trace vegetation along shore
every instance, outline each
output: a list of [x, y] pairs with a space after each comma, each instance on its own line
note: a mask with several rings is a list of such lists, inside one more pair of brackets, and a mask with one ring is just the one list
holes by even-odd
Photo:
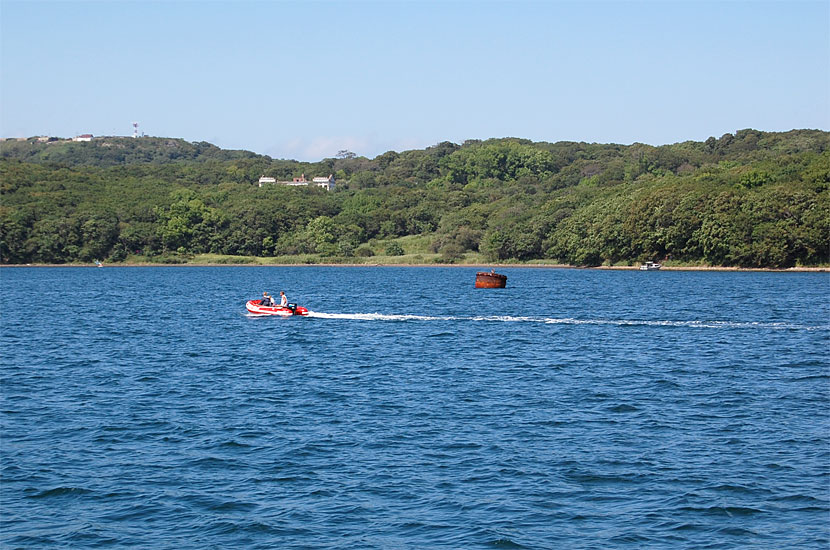
[[[119, 262], [105, 265], [108, 267], [255, 267], [352, 267], [356, 268], [397, 267], [414, 268], [435, 267], [470, 268], [482, 269], [497, 268], [581, 269], [612, 270], [639, 270], [639, 266], [598, 266], [592, 267], [546, 264], [525, 264], [521, 263], [509, 264], [460, 264], [432, 263], [428, 264], [392, 263], [325, 263], [281, 264], [256, 262], [236, 263], [208, 263], [194, 262], [177, 264], [141, 262]], [[662, 266], [661, 271], [723, 271], [746, 272], [819, 272], [823, 273], [830, 272], [830, 267], [825, 266], [780, 268], [751, 268], [712, 266]], [[20, 268], [24, 267], [47, 268], [63, 267], [80, 268], [100, 267], [96, 264], [68, 263], [64, 264], [0, 264], [0, 268]]]
[[0, 261], [4, 264], [81, 264], [102, 261], [107, 265], [290, 265], [511, 265], [627, 268], [648, 260], [662, 262], [666, 269], [826, 269], [830, 261], [830, 133], [811, 129], [774, 133], [748, 129], [699, 142], [690, 141], [666, 146], [535, 142], [512, 138], [437, 144], [427, 149], [385, 153], [371, 160], [347, 151], [315, 163], [275, 159], [245, 151], [222, 150], [208, 143], [168, 138], [92, 138], [87, 143], [45, 139], [7, 140], [0, 144]]

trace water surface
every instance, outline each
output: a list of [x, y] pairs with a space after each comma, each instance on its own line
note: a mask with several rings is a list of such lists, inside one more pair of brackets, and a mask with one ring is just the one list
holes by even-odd
[[[180, 267], [106, 268], [3, 268], [0, 319], [0, 545], [4, 548], [536, 548], [827, 548], [830, 541], [830, 400], [828, 274], [818, 273], [650, 272], [510, 268], [506, 290], [473, 289], [475, 268]], [[286, 295], [314, 312], [310, 318], [247, 317], [243, 302], [265, 291]]]

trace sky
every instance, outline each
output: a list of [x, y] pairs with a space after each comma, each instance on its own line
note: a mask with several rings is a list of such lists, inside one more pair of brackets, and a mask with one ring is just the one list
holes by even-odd
[[747, 127], [771, 132], [805, 128], [830, 130], [830, 0], [812, 1], [505, 1], [244, 1], [78, 1], [0, 0], [0, 137], [99, 135], [132, 135], [134, 121], [143, 134], [209, 142], [226, 149], [244, 149], [276, 158], [318, 161], [345, 149], [370, 159], [389, 150], [421, 149], [445, 141], [514, 137], [534, 140], [659, 145], [715, 137]]

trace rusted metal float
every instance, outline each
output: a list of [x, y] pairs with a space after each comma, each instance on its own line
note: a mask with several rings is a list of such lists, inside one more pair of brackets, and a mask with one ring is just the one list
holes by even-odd
[[493, 269], [489, 272], [476, 272], [475, 288], [505, 288], [507, 279], [506, 275], [496, 273]]

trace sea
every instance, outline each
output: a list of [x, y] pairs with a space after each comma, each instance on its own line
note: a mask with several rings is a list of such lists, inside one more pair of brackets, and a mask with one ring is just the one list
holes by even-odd
[[[506, 289], [474, 289], [475, 267], [325, 267], [321, 266], [145, 267], [0, 268], [0, 548], [285, 549], [709, 549], [719, 548], [828, 549], [830, 534], [830, 273], [633, 271], [505, 267]], [[259, 317], [246, 314], [245, 301], [280, 291], [312, 312], [308, 317]]]

